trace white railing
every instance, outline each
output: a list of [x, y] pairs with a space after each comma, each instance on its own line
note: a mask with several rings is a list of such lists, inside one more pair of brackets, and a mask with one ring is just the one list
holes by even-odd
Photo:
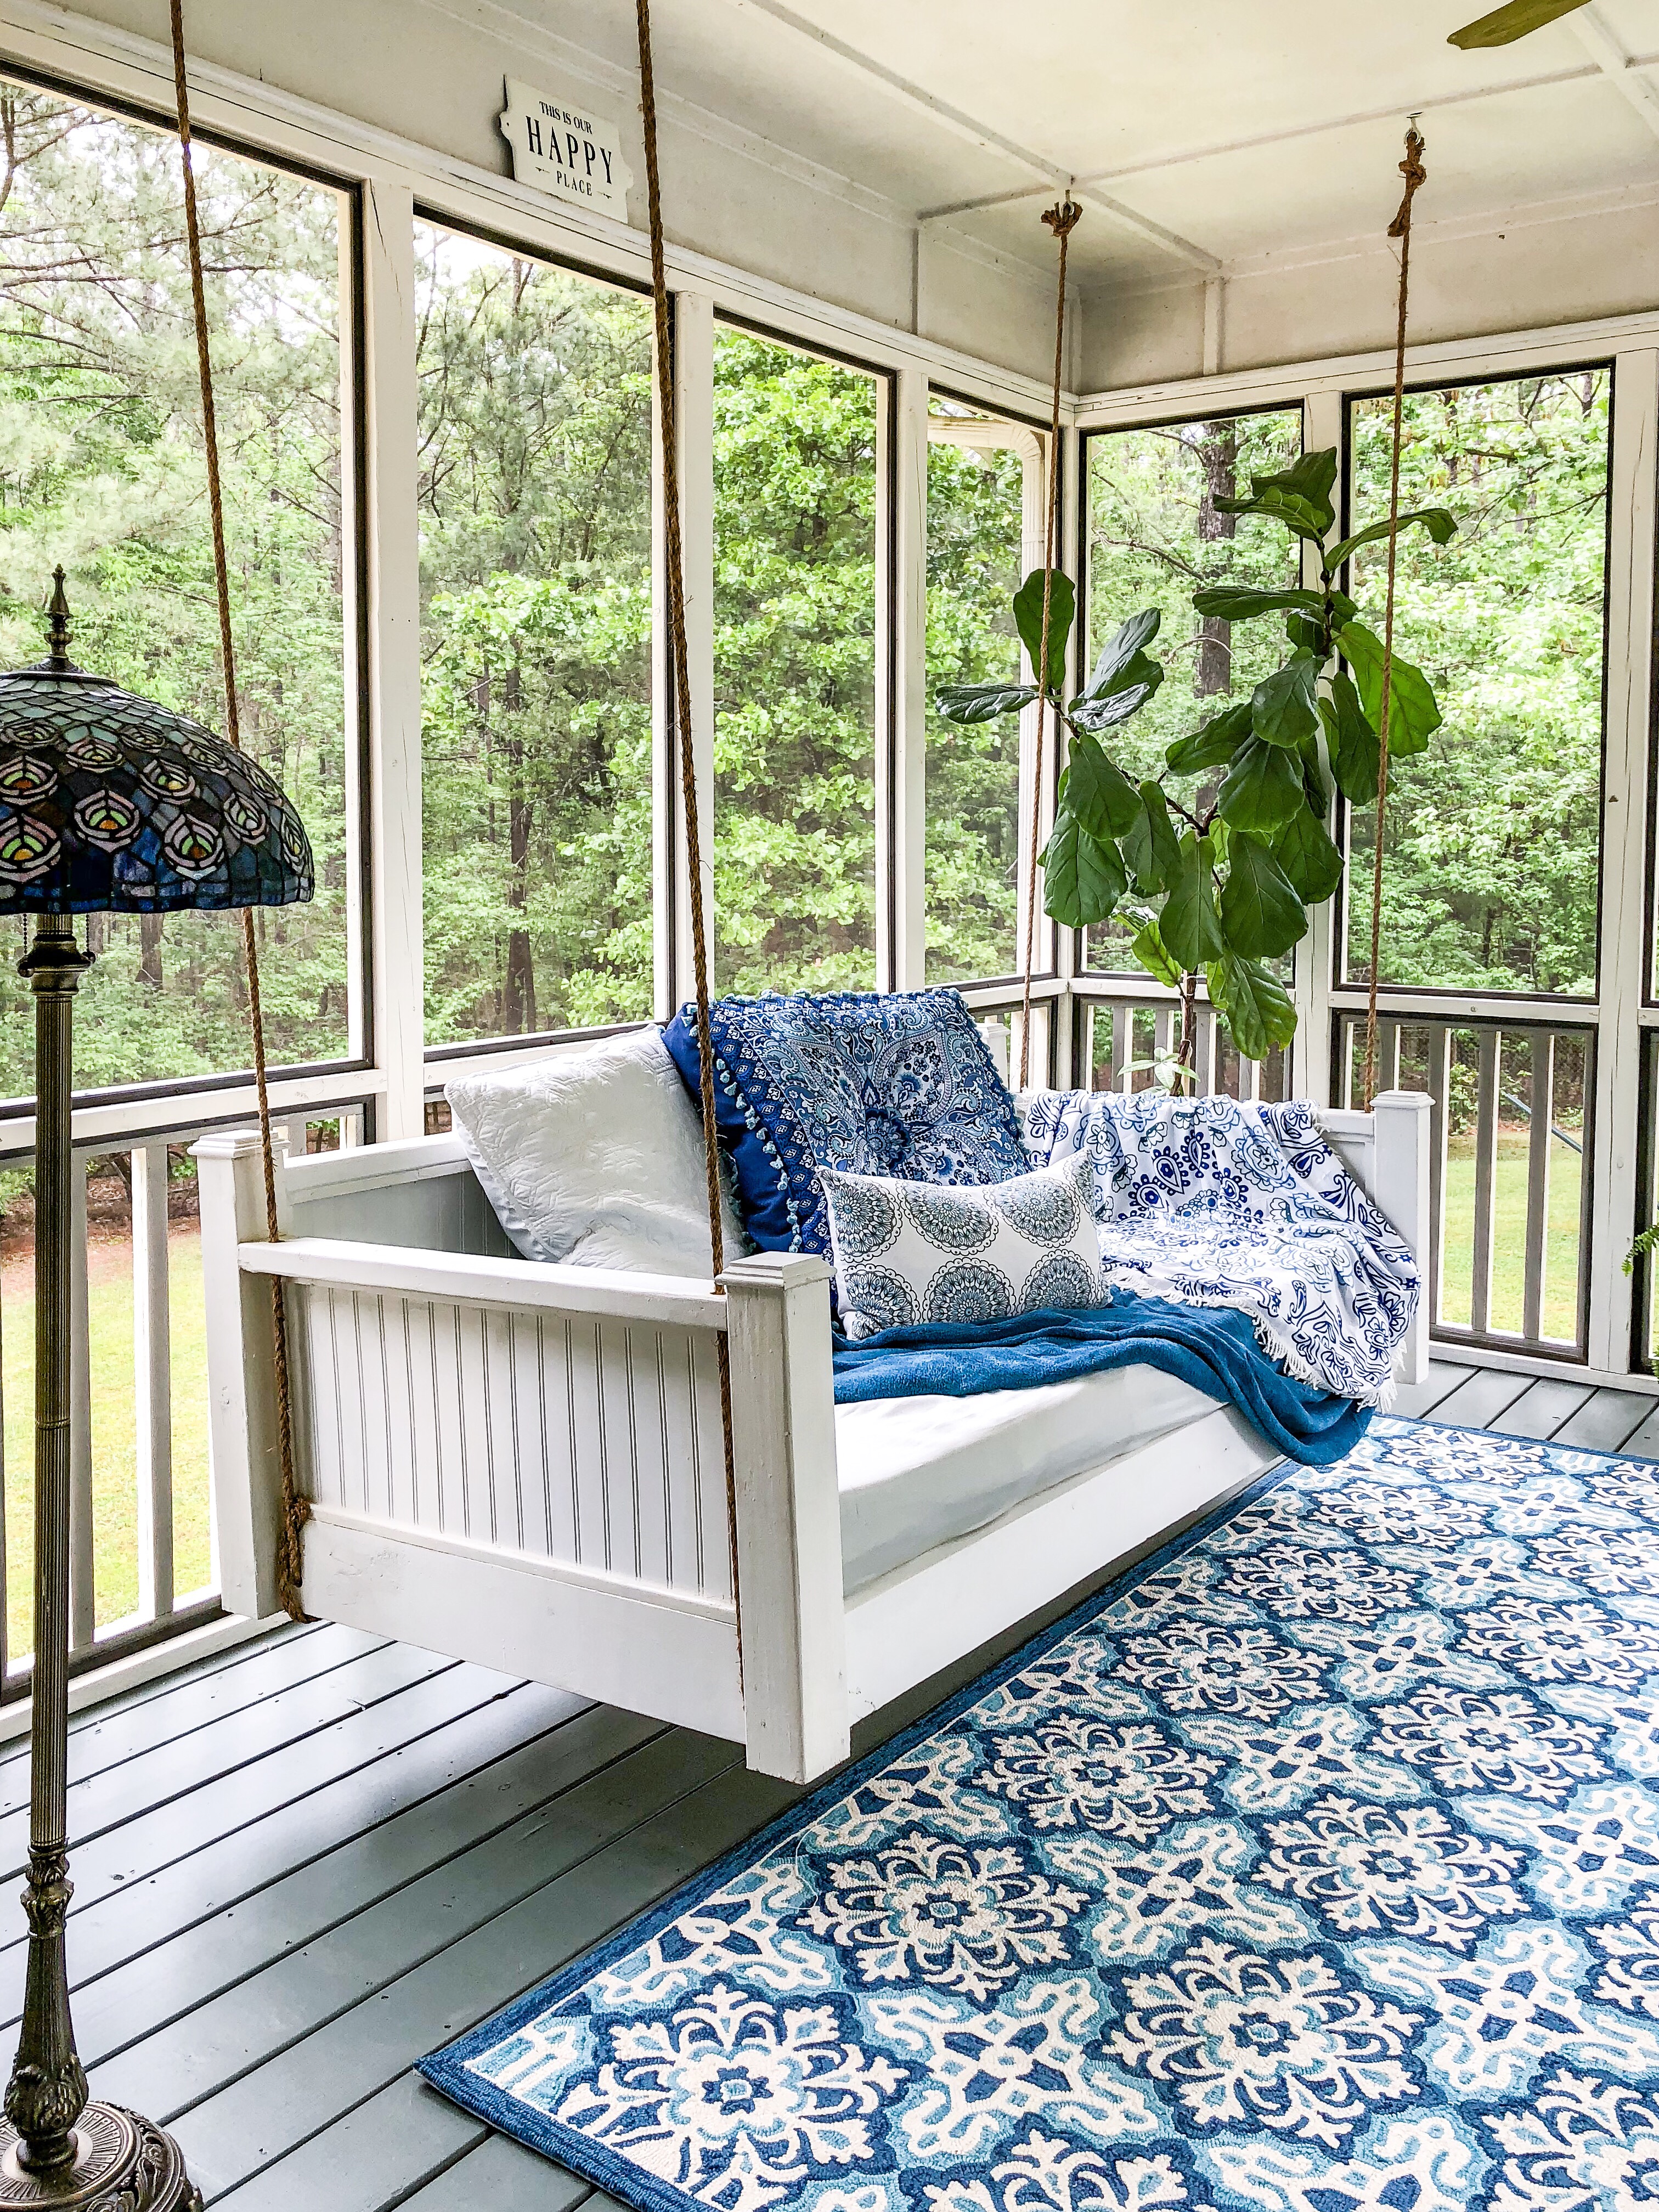
[[[73, 1175], [70, 1623], [72, 1672], [104, 1666], [213, 1622], [223, 1614], [211, 1536], [205, 1329], [190, 1147], [204, 1126], [200, 1121], [144, 1131], [135, 1141], [77, 1144]], [[27, 1698], [31, 1677], [33, 1404], [33, 1255], [26, 1196], [1, 1207], [0, 1292], [0, 1706]], [[277, 1139], [289, 1152], [362, 1138], [362, 1112], [328, 1103], [325, 1123], [285, 1105]], [[29, 1172], [33, 1154], [0, 1126], [0, 1172]]]

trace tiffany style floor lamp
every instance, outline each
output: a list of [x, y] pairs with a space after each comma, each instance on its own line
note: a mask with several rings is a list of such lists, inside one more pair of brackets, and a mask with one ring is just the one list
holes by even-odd
[[72, 2028], [64, 1947], [69, 1899], [66, 1797], [69, 1619], [72, 1006], [80, 976], [92, 963], [76, 941], [72, 916], [82, 913], [223, 909], [308, 900], [313, 885], [311, 849], [296, 812], [263, 769], [194, 721], [76, 668], [68, 658], [68, 612], [58, 570], [47, 659], [0, 677], [0, 915], [33, 913], [36, 930], [20, 969], [32, 985], [36, 1014], [36, 1247], [35, 1571], [29, 1872], [23, 1902], [30, 1931], [23, 2021], [0, 2125], [0, 2210], [78, 2208], [78, 2212], [188, 2212], [202, 2204], [175, 2143], [149, 2122], [116, 2106], [90, 2102]]

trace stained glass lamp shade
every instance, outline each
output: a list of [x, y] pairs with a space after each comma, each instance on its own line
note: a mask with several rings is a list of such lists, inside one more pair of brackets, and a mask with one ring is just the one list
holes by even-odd
[[75, 942], [73, 915], [111, 911], [148, 913], [289, 904], [313, 896], [313, 856], [301, 819], [274, 781], [253, 762], [192, 720], [76, 667], [68, 656], [68, 613], [58, 570], [47, 659], [0, 677], [0, 913], [33, 913], [33, 941], [20, 965], [34, 996], [36, 1033], [35, 1164], [35, 1572], [27, 1963], [22, 2024], [0, 2125], [0, 2212], [202, 2212], [177, 2144], [146, 2118], [90, 2098], [75, 2042], [64, 1954], [69, 1897], [66, 1789], [70, 1577], [71, 1361], [72, 1009], [80, 975], [92, 963]]
[[0, 676], [0, 912], [155, 912], [279, 905], [310, 900], [313, 885], [312, 850], [300, 817], [272, 778], [256, 763], [195, 721], [76, 667], [67, 658], [67, 627], [59, 590], [53, 609], [52, 653], [39, 664]]

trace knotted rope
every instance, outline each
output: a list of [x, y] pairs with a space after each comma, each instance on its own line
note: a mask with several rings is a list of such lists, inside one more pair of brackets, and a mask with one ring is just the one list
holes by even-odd
[[1028, 872], [1019, 1073], [1019, 1089], [1028, 1087], [1032, 981], [1036, 945], [1036, 890], [1043, 776], [1054, 570], [1057, 548], [1060, 506], [1060, 413], [1062, 377], [1068, 240], [1083, 211], [1070, 199], [1068, 192], [1061, 203], [1043, 212], [1041, 221], [1054, 232], [1059, 247], [1054, 349], [1048, 453], [1041, 651], [1036, 672], [1038, 689]]
[[1364, 1092], [1368, 1109], [1375, 1099], [1385, 809], [1388, 793], [1397, 549], [1411, 232], [1413, 197], [1427, 179], [1421, 158], [1425, 145], [1413, 117], [1405, 138], [1405, 158], [1399, 166], [1405, 180], [1404, 195], [1387, 235], [1401, 241], [1392, 425], [1389, 502], [1376, 811], [1374, 837], [1371, 927]]
[[[211, 523], [228, 740], [235, 750], [242, 751], [214, 392], [191, 144], [181, 0], [170, 0], [177, 114]], [[282, 1605], [294, 1620], [306, 1619], [301, 1593], [303, 1570], [302, 1533], [312, 1508], [297, 1485], [294, 1462], [291, 1389], [286, 1304], [281, 1277], [270, 1277], [282, 1516], [276, 1560], [277, 1586]], [[280, 1237], [257, 942], [252, 908], [240, 909], [261, 1148], [268, 1239], [275, 1244]]]
[[[665, 516], [665, 571], [671, 640], [672, 729], [678, 749], [689, 882], [700, 1085], [711, 1260], [717, 1291], [724, 1265], [721, 1187], [716, 1122], [700, 823], [692, 735], [673, 365], [660, 197], [649, 0], [637, 0], [637, 22], [655, 335], [655, 375], [658, 392]], [[723, 1330], [716, 1338], [732, 1599], [737, 1613], [738, 1656], [741, 1680], [742, 1650], [729, 1340]]]

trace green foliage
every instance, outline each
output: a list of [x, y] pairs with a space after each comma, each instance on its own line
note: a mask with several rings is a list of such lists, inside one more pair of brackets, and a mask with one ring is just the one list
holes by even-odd
[[[65, 565], [80, 663], [221, 729], [224, 721], [193, 331], [175, 141], [136, 122], [93, 116], [46, 92], [0, 85], [0, 132], [8, 155], [0, 226], [0, 653], [6, 666], [39, 658], [52, 566]], [[334, 191], [198, 145], [196, 156], [209, 316], [213, 328], [243, 744], [285, 786], [306, 820], [319, 865], [313, 903], [258, 914], [266, 1032], [274, 1063], [317, 1061], [349, 1049], [346, 791], [357, 738], [345, 720], [338, 256], [343, 204]], [[89, 916], [86, 933], [97, 961], [82, 984], [76, 1029], [76, 1082], [92, 1085], [208, 1074], [251, 1064], [238, 920], [234, 915]], [[33, 1024], [10, 956], [0, 961], [0, 1097], [31, 1090]]]
[[[1249, 695], [1165, 747], [1162, 769], [1152, 778], [1126, 774], [1099, 742], [1099, 732], [1127, 722], [1157, 695], [1164, 672], [1145, 650], [1163, 622], [1156, 605], [1127, 617], [1109, 639], [1086, 690], [1067, 704], [1059, 696], [1064, 659], [1051, 648], [1045, 693], [1070, 738], [1067, 766], [1058, 783], [1055, 824], [1043, 854], [1046, 912], [1066, 927], [1099, 929], [1133, 888], [1137, 896], [1126, 911], [1134, 957], [1161, 981], [1178, 980], [1186, 1008], [1182, 1057], [1190, 1066], [1193, 988], [1200, 970], [1242, 1055], [1258, 1059], [1294, 1034], [1295, 1013], [1283, 985], [1263, 963], [1282, 958], [1308, 931], [1307, 908], [1331, 896], [1341, 877], [1341, 858], [1324, 824], [1328, 799], [1317, 740], [1324, 726], [1339, 780], [1352, 805], [1375, 797], [1382, 647], [1332, 580], [1340, 563], [1326, 557], [1322, 590], [1232, 581], [1202, 581], [1191, 597], [1200, 623], [1229, 626], [1283, 614], [1291, 653], [1255, 681]], [[1322, 544], [1334, 527], [1334, 448], [1253, 473], [1249, 497], [1207, 485], [1212, 517], [1261, 516]], [[1432, 691], [1422, 672], [1395, 653], [1389, 682], [1392, 724], [1402, 754], [1421, 750], [1441, 720]], [[943, 687], [936, 700], [940, 714], [970, 724], [1030, 696], [1002, 689]], [[1028, 576], [1014, 599], [1015, 623], [1033, 660], [1040, 653], [1043, 574]], [[1411, 516], [1437, 545], [1456, 527], [1437, 507]], [[1069, 628], [1073, 607], [1056, 580], [1050, 589], [1054, 634]], [[1350, 550], [1389, 537], [1386, 521], [1345, 541]], [[1334, 665], [1340, 652], [1354, 664], [1358, 687]], [[1199, 788], [1171, 790], [1170, 778]]]

